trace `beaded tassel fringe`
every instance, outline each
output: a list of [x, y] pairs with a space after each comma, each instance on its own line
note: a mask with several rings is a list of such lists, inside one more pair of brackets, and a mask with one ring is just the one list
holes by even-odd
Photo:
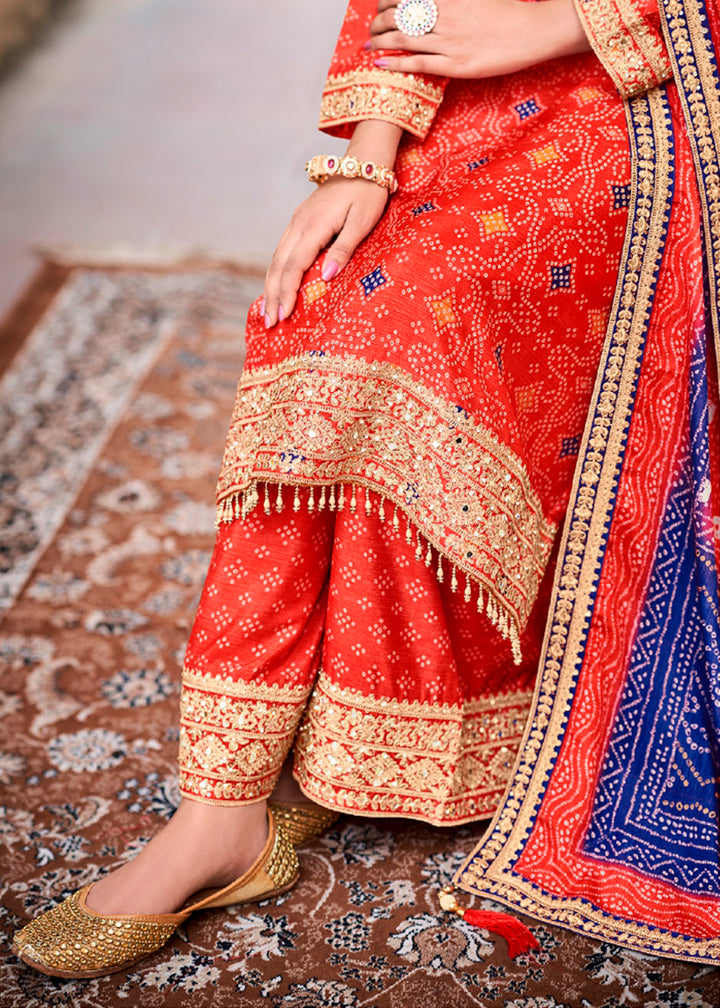
[[[216, 527], [246, 517], [261, 503], [265, 513], [280, 512], [287, 506], [295, 512], [301, 510], [303, 495], [309, 512], [326, 510], [341, 511], [347, 506], [352, 514], [360, 507], [369, 515], [376, 512], [382, 523], [387, 519], [387, 504], [392, 506], [392, 525], [398, 531], [400, 527], [400, 514], [405, 514], [397, 505], [373, 491], [351, 484], [346, 488], [345, 484], [313, 486], [281, 484], [272, 484], [265, 482], [261, 493], [260, 484], [253, 482], [246, 488], [234, 492], [217, 503]], [[514, 622], [496, 600], [465, 572], [463, 592], [464, 600], [470, 604], [475, 586], [477, 611], [485, 614], [504, 639], [510, 642], [515, 665], [522, 663], [518, 630]], [[450, 587], [453, 592], [460, 590], [459, 572], [456, 566], [443, 558], [442, 554], [425, 539], [406, 516], [405, 538], [408, 543], [416, 542], [415, 556], [417, 560], [435, 568], [438, 581], [444, 583], [449, 570]], [[359, 490], [364, 498], [359, 500]]]

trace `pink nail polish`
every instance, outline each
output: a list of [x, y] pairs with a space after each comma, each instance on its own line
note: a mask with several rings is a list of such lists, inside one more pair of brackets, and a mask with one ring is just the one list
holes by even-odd
[[362, 48], [366, 51], [370, 50], [372, 44], [370, 39], [368, 39]]
[[325, 264], [322, 269], [321, 276], [324, 281], [330, 281], [337, 273], [339, 269], [339, 265], [335, 262], [330, 262]]
[[374, 61], [374, 65], [379, 68], [388, 68], [388, 59], [380, 58]]
[[266, 311], [264, 314], [264, 324], [266, 329], [268, 329], [269, 328], [271, 324], [269, 315]]
[[285, 317], [285, 313], [284, 309], [282, 305], [280, 305], [278, 309], [278, 318], [280, 322], [284, 321]]

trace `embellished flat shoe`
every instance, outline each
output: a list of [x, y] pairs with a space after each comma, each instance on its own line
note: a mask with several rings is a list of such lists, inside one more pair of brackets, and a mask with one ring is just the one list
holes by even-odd
[[281, 824], [286, 835], [296, 848], [306, 843], [320, 835], [332, 826], [340, 817], [339, 813], [311, 802], [293, 803], [269, 801], [268, 805], [276, 819]]
[[268, 811], [269, 835], [259, 858], [244, 874], [225, 887], [197, 892], [177, 913], [153, 915], [102, 915], [88, 907], [86, 901], [91, 885], [78, 890], [62, 902], [28, 924], [15, 934], [12, 950], [24, 962], [47, 975], [65, 978], [94, 978], [127, 969], [163, 946], [180, 924], [196, 911], [257, 901], [281, 894], [294, 886], [299, 877], [299, 865], [296, 851], [282, 824]]

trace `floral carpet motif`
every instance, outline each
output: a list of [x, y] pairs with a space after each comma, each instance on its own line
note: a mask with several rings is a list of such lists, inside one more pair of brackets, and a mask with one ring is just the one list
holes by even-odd
[[131, 857], [178, 804], [176, 761], [179, 672], [186, 637], [213, 540], [213, 489], [241, 362], [244, 316], [260, 282], [232, 269], [124, 270], [78, 268], [67, 270], [48, 308], [32, 327], [0, 383], [0, 514], [4, 525], [0, 558], [0, 603], [5, 614], [0, 630], [0, 838], [3, 960], [0, 966], [0, 1006], [11, 1008], [49, 1006], [268, 1006], [272, 1008], [458, 1008], [483, 1005], [507, 1008], [710, 1008], [720, 1003], [720, 972], [681, 962], [645, 957], [529, 921], [542, 949], [532, 957], [509, 960], [503, 943], [455, 918], [439, 915], [436, 894], [480, 836], [481, 825], [449, 831], [411, 822], [343, 817], [331, 831], [301, 850], [302, 879], [292, 893], [256, 906], [208, 912], [188, 920], [163, 950], [126, 973], [88, 981], [54, 980], [35, 973], [7, 952], [10, 934], [25, 921], [112, 865]]

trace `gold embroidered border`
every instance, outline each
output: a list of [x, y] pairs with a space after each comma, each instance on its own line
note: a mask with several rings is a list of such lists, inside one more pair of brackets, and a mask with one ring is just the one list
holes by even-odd
[[472, 821], [492, 814], [508, 781], [531, 701], [531, 692], [515, 692], [455, 705], [424, 703], [373, 697], [333, 683], [320, 674], [295, 742], [296, 771], [304, 792], [322, 804], [340, 810], [354, 810], [365, 815], [392, 815], [418, 819], [438, 825]]
[[[402, 509], [419, 532], [453, 568], [466, 573], [489, 594], [484, 607], [490, 619], [513, 644], [515, 659], [519, 660], [519, 639], [532, 607], [551, 551], [555, 528], [545, 520], [540, 502], [519, 459], [484, 427], [418, 383], [396, 365], [309, 353], [268, 368], [247, 372], [241, 379], [218, 483], [218, 522], [231, 521], [243, 512], [238, 497], [251, 488], [242, 505], [247, 512], [259, 500], [255, 482], [324, 486], [348, 483], [368, 488]], [[418, 540], [418, 555], [425, 553]]]
[[664, 30], [669, 40], [669, 50], [686, 119], [693, 127], [687, 131], [693, 153], [699, 186], [710, 291], [710, 313], [714, 332], [716, 364], [720, 367], [720, 184], [720, 85], [712, 60], [712, 41], [701, 5], [690, 0], [686, 4], [675, 0], [666, 0], [660, 7]]
[[208, 803], [255, 801], [269, 795], [292, 742], [310, 690], [307, 686], [283, 686], [233, 680], [229, 678], [199, 675], [185, 667], [181, 699], [179, 760], [181, 793]]
[[574, 0], [576, 9], [594, 51], [610, 75], [621, 94], [627, 98], [644, 92], [670, 77], [672, 71], [667, 53], [647, 19], [632, 0]]
[[339, 125], [369, 119], [381, 119], [398, 125], [422, 139], [427, 134], [443, 95], [443, 86], [416, 75], [369, 68], [329, 77], [326, 82], [322, 96], [319, 129], [327, 130]]
[[653, 294], [654, 280], [663, 252], [672, 170], [672, 129], [665, 94], [659, 89], [633, 99], [627, 107], [634, 166], [629, 224], [611, 321], [575, 479], [560, 554], [537, 687], [512, 782], [484, 839], [457, 873], [455, 884], [469, 892], [490, 896], [539, 919], [641, 951], [693, 961], [720, 961], [720, 939], [696, 941], [609, 914], [593, 906], [588, 899], [556, 896], [523, 879], [513, 868], [530, 834], [563, 737], [588, 629], [588, 616], [600, 574], [605, 529], [610, 515], [626, 437], [633, 389]]
[[493, 814], [510, 775], [532, 697], [529, 691], [516, 691], [455, 705], [417, 702], [374, 697], [329, 682], [321, 672], [313, 687], [286, 687], [200, 675], [187, 668], [183, 672], [180, 756], [181, 792], [209, 804], [243, 804], [269, 797], [289, 748], [294, 745], [296, 770], [306, 793], [328, 807], [370, 815], [392, 815], [415, 818], [438, 825], [471, 821]]

